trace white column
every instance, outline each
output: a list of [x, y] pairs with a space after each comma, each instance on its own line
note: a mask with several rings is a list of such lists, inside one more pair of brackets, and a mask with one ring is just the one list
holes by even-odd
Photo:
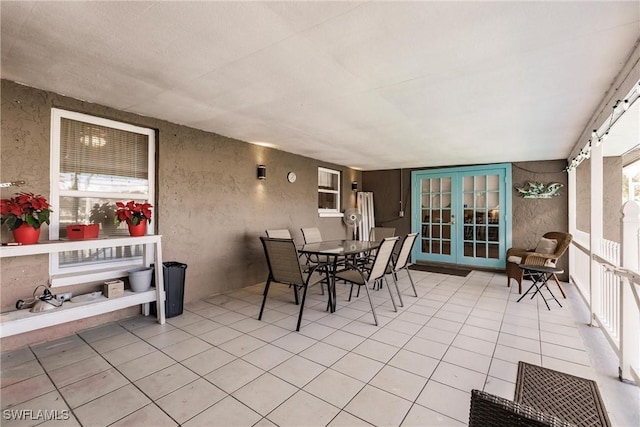
[[598, 314], [601, 309], [601, 297], [600, 264], [592, 258], [592, 254], [598, 253], [603, 235], [603, 158], [602, 145], [594, 145], [591, 150], [591, 157], [590, 164], [591, 168], [590, 179], [590, 190], [591, 194], [590, 207], [590, 282], [589, 286], [590, 290], [590, 309], [591, 313], [590, 326], [594, 325], [593, 318]]
[[[631, 368], [640, 369], [640, 340], [638, 331], [640, 330], [640, 309], [633, 291], [634, 286], [637, 291], [640, 286], [627, 278], [621, 280], [620, 305], [620, 362], [619, 373], [620, 379], [629, 380], [635, 380], [631, 374]], [[636, 202], [630, 201], [625, 203], [622, 209], [621, 230], [622, 234], [621, 266], [626, 269], [637, 273], [639, 268], [639, 247], [638, 232], [640, 228], [640, 208]]]
[[[568, 173], [568, 223], [569, 227], [568, 231], [574, 236], [576, 236], [577, 222], [577, 183], [576, 174], [577, 176], [576, 168], [572, 168]], [[570, 245], [568, 249], [569, 263], [569, 278], [574, 277], [574, 272], [576, 268], [575, 259], [575, 254], [576, 248]]]

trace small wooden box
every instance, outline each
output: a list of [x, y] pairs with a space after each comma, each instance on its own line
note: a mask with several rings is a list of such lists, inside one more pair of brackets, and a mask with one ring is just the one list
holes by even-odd
[[103, 295], [108, 298], [117, 297], [124, 295], [124, 282], [121, 280], [112, 280], [104, 282], [103, 289]]

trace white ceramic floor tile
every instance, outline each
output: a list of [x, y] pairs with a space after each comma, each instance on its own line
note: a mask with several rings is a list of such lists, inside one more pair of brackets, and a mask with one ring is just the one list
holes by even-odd
[[141, 338], [139, 338], [118, 325], [118, 326], [123, 332], [117, 334], [112, 336], [91, 342], [90, 345], [99, 353], [103, 353], [112, 350], [134, 343], [139, 342]]
[[[468, 421], [470, 402], [470, 395], [469, 391], [464, 391], [430, 380], [425, 387], [416, 401], [416, 403], [422, 406], [466, 424]], [[451, 403], [456, 401], [456, 405]]]
[[492, 360], [488, 375], [497, 378], [514, 383], [515, 383], [517, 378], [518, 364], [516, 363], [509, 362], [494, 358]]
[[71, 365], [66, 366], [55, 370], [48, 371], [48, 374], [58, 389], [60, 388], [99, 373], [107, 370], [111, 368], [111, 365], [103, 358], [99, 356], [94, 356]]
[[268, 418], [278, 426], [290, 426], [292, 427], [318, 425], [323, 426], [329, 423], [340, 411], [340, 409], [302, 390], [300, 390], [290, 398], [268, 415]]
[[501, 333], [497, 341], [499, 345], [501, 345], [515, 348], [533, 353], [540, 353], [540, 341], [537, 339], [533, 339], [507, 334]]
[[300, 353], [301, 356], [327, 367], [332, 365], [346, 354], [347, 354], [347, 351], [323, 342], [319, 342]]
[[64, 387], [60, 388], [60, 391], [71, 408], [75, 408], [97, 398], [129, 384], [126, 378], [114, 368], [110, 369]]
[[544, 356], [560, 359], [587, 366], [591, 366], [591, 362], [588, 354], [584, 351], [549, 343], [541, 342], [542, 352]]
[[181, 363], [194, 372], [199, 375], [205, 375], [222, 366], [236, 359], [235, 356], [220, 349], [215, 347], [210, 349], [184, 360]]
[[384, 364], [375, 360], [353, 353], [349, 353], [331, 366], [331, 368], [346, 375], [350, 376], [364, 382], [367, 382], [377, 374]]
[[486, 379], [486, 375], [475, 371], [451, 364], [442, 361], [437, 367], [431, 377], [431, 381], [435, 380], [442, 384], [457, 388], [464, 391], [469, 391], [473, 389], [482, 389]]
[[246, 361], [266, 371], [271, 369], [293, 356], [294, 354], [279, 347], [269, 344], [268, 344], [242, 357]]
[[[150, 400], [142, 393], [132, 385], [127, 385], [75, 409], [74, 412], [82, 425], [88, 426], [99, 425], [108, 425], [128, 415], [149, 404]], [[119, 408], [115, 412], [114, 408]]]
[[236, 400], [232, 397], [228, 396], [210, 407], [185, 423], [184, 426], [195, 427], [195, 426], [210, 427], [229, 427], [234, 426], [241, 427], [254, 425], [261, 420], [262, 416]]
[[414, 404], [408, 413], [401, 425], [408, 427], [440, 426], [465, 426], [465, 424], [459, 421], [432, 410], [417, 404]]
[[344, 409], [346, 411], [364, 420], [376, 425], [399, 425], [409, 410], [412, 404], [411, 402], [367, 384]]
[[133, 383], [150, 398], [155, 400], [176, 390], [198, 379], [198, 375], [183, 366], [179, 364], [175, 364], [145, 377]]
[[117, 427], [135, 427], [142, 426], [165, 427], [171, 427], [179, 425], [156, 405], [152, 403], [147, 405], [114, 423], [110, 426]]
[[220, 345], [219, 348], [238, 357], [243, 356], [267, 344], [263, 341], [248, 335], [243, 335], [235, 338]]
[[367, 339], [353, 349], [353, 353], [359, 354], [378, 361], [384, 363], [388, 362], [399, 350], [399, 348], [394, 346], [382, 343], [371, 339]]
[[370, 427], [373, 425], [345, 411], [341, 411], [326, 427]]
[[327, 369], [304, 387], [304, 390], [313, 395], [330, 403], [339, 408], [343, 408], [365, 385], [365, 383], [331, 369]]
[[149, 344], [145, 341], [139, 341], [102, 354], [101, 356], [111, 364], [115, 366], [131, 361], [140, 357], [157, 351], [157, 349]]
[[157, 400], [156, 403], [160, 408], [181, 424], [193, 417], [227, 396], [227, 394], [204, 379], [201, 378]]
[[407, 350], [437, 359], [441, 359], [447, 351], [448, 347], [447, 345], [433, 341], [428, 340], [417, 337], [410, 339], [404, 347], [405, 350]]
[[491, 357], [467, 350], [454, 347], [450, 347], [442, 360], [448, 363], [456, 365], [470, 369], [480, 373], [486, 374], [488, 372], [491, 361]]
[[[18, 365], [12, 365], [7, 367], [3, 366], [0, 369], [0, 387], [5, 387], [45, 373], [43, 369], [36, 359], [33, 359]], [[57, 378], [51, 378], [55, 382]]]
[[424, 355], [403, 349], [398, 352], [388, 363], [390, 365], [421, 376], [429, 379], [439, 362], [439, 359], [432, 358]]
[[196, 355], [212, 348], [212, 346], [204, 341], [194, 337], [162, 348], [162, 352], [166, 354], [177, 361], [181, 361]]
[[260, 414], [265, 416], [294, 394], [298, 389], [294, 386], [284, 381], [269, 373], [266, 373], [234, 392], [233, 396], [241, 402]]
[[263, 374], [265, 371], [257, 367], [252, 364], [241, 359], [237, 359], [213, 371], [204, 377], [213, 384], [228, 393], [232, 393], [241, 387], [252, 381]]
[[326, 369], [326, 367], [300, 356], [295, 355], [271, 370], [270, 373], [298, 387], [302, 388], [309, 382]]
[[495, 349], [495, 343], [476, 338], [475, 338], [460, 334], [461, 335], [456, 336], [452, 343], [452, 346], [458, 348], [463, 349], [477, 353], [487, 356], [492, 356]]
[[118, 365], [117, 368], [121, 373], [131, 381], [135, 381], [169, 366], [176, 363], [173, 359], [159, 351], [155, 351], [128, 362]]
[[413, 374], [404, 370], [388, 365], [381, 369], [369, 383], [369, 384], [410, 401], [414, 401], [426, 383], [427, 378]]
[[17, 405], [53, 391], [55, 390], [55, 386], [45, 374], [36, 376], [15, 384], [5, 387], [0, 390], [0, 399], [2, 409], [6, 409]]

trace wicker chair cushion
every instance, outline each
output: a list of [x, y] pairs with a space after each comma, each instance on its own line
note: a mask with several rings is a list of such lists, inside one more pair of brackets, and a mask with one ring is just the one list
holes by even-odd
[[[507, 258], [507, 262], [509, 262], [517, 264], [521, 264], [522, 262], [522, 257], [513, 255]], [[551, 259], [547, 259], [544, 264], [544, 266], [551, 267], [555, 267], [556, 265], [556, 260]]]
[[557, 239], [550, 239], [542, 237], [535, 248], [534, 252], [544, 254], [554, 254], [558, 243]]

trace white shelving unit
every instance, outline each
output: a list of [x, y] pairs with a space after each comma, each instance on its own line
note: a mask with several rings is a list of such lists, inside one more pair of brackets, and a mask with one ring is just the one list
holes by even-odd
[[31, 245], [11, 246], [0, 247], [0, 258], [45, 254], [67, 251], [150, 244], [155, 245], [154, 257], [155, 269], [155, 290], [137, 293], [126, 291], [124, 295], [116, 298], [107, 298], [103, 296], [93, 301], [79, 303], [65, 302], [62, 307], [53, 310], [36, 313], [32, 313], [27, 310], [17, 310], [0, 314], [0, 337], [5, 337], [102, 314], [137, 305], [143, 305], [143, 314], [148, 315], [150, 302], [156, 302], [157, 321], [161, 324], [165, 324], [164, 304], [165, 298], [162, 262], [161, 235], [149, 235], [140, 237], [126, 237], [69, 241], [46, 241]]

